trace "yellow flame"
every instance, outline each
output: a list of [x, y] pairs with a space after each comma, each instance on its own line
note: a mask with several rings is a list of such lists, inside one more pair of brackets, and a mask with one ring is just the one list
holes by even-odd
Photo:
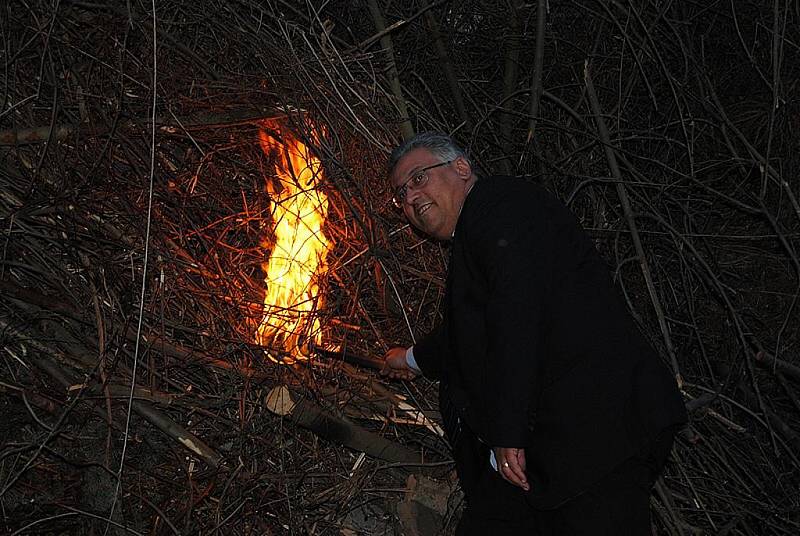
[[256, 333], [256, 342], [277, 351], [271, 357], [284, 362], [307, 358], [309, 343], [321, 344], [320, 325], [315, 311], [323, 306], [323, 298], [319, 291], [319, 277], [326, 269], [326, 258], [330, 244], [321, 230], [327, 216], [328, 200], [324, 193], [316, 188], [322, 177], [321, 163], [304, 144], [278, 125], [271, 122], [267, 126], [281, 133], [282, 143], [263, 130], [259, 130], [259, 142], [266, 154], [274, 154], [276, 178], [266, 182], [272, 203], [271, 209], [275, 240], [265, 267], [267, 289], [264, 300], [264, 314]]

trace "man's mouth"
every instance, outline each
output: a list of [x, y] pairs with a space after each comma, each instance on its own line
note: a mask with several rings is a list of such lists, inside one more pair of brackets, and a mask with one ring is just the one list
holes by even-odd
[[421, 205], [417, 207], [415, 211], [416, 211], [417, 216], [420, 216], [424, 214], [433, 204], [432, 202], [428, 202]]

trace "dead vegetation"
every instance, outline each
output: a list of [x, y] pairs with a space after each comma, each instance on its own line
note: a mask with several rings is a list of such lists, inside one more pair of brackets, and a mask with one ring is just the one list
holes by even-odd
[[[692, 417], [652, 500], [655, 525], [662, 534], [796, 534], [800, 526], [800, 374], [798, 324], [800, 205], [798, 201], [800, 13], [795, 2], [531, 2], [231, 1], [127, 3], [66, 1], [6, 2], [0, 22], [4, 63], [0, 117], [0, 214], [4, 234], [0, 270], [2, 344], [0, 490], [3, 530], [13, 534], [374, 534], [450, 532], [458, 515], [458, 493], [450, 495], [448, 446], [436, 435], [435, 386], [425, 380], [387, 385], [369, 368], [388, 346], [411, 342], [434, 324], [442, 295], [446, 249], [415, 234], [389, 204], [384, 177], [385, 156], [403, 133], [434, 128], [453, 132], [484, 169], [512, 173], [543, 184], [569, 204], [603, 251], [639, 324], [680, 380]], [[342, 346], [339, 352], [320, 350], [309, 363], [283, 365], [269, 360], [253, 335], [263, 312], [265, 256], [270, 248], [271, 206], [266, 184], [275, 176], [274, 161], [257, 143], [264, 119], [274, 119], [307, 143], [322, 161], [330, 207], [323, 234], [333, 243], [321, 282], [326, 303], [317, 309], [324, 344]]]

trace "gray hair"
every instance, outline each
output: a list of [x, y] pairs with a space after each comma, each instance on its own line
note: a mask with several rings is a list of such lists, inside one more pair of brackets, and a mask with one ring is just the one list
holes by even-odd
[[455, 142], [451, 137], [444, 133], [440, 132], [422, 132], [405, 141], [393, 150], [389, 158], [388, 165], [388, 170], [390, 177], [400, 159], [413, 150], [420, 148], [426, 149], [443, 160], [454, 160], [460, 157], [465, 158], [471, 165], [471, 163], [464, 150], [459, 146]]

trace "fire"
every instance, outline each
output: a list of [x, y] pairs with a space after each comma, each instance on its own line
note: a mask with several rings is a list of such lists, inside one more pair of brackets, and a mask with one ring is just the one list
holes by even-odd
[[266, 182], [271, 197], [272, 224], [274, 228], [274, 238], [268, 260], [264, 265], [266, 288], [264, 300], [264, 314], [256, 333], [256, 343], [279, 351], [279, 356], [271, 356], [282, 362], [292, 362], [297, 359], [307, 359], [309, 343], [321, 344], [320, 326], [315, 311], [323, 306], [323, 297], [319, 291], [319, 276], [325, 272], [329, 243], [322, 230], [327, 215], [328, 201], [324, 193], [317, 187], [323, 178], [320, 162], [300, 140], [274, 122], [264, 125], [281, 134], [282, 143], [263, 130], [259, 130], [259, 142], [265, 153], [274, 155], [276, 176]]

